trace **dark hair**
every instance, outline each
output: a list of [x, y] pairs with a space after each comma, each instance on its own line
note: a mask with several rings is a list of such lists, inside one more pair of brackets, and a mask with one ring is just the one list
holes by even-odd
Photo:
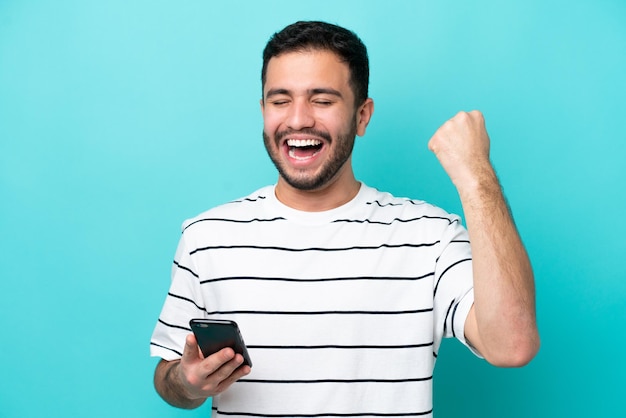
[[369, 73], [369, 62], [366, 47], [355, 33], [339, 26], [319, 21], [300, 21], [286, 27], [273, 35], [269, 40], [263, 52], [263, 64], [261, 77], [263, 89], [265, 84], [268, 63], [272, 57], [276, 57], [284, 53], [311, 50], [328, 50], [338, 55], [343, 62], [347, 63], [350, 70], [350, 82], [355, 98], [355, 107], [367, 100], [368, 95]]

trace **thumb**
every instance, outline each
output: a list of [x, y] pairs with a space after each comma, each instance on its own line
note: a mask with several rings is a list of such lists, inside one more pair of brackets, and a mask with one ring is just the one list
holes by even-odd
[[203, 360], [203, 357], [201, 353], [194, 334], [192, 333], [186, 336], [185, 344], [181, 361], [184, 362], [191, 363]]

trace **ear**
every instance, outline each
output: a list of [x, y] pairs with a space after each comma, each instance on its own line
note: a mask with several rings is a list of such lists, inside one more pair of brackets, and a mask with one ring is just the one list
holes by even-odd
[[356, 116], [357, 117], [356, 124], [357, 122], [356, 131], [357, 136], [364, 136], [368, 125], [370, 121], [374, 111], [374, 104], [373, 99], [367, 98], [363, 104], [358, 108]]
[[260, 99], [260, 108], [262, 115], [263, 117], [264, 115], [264, 100], [262, 99]]

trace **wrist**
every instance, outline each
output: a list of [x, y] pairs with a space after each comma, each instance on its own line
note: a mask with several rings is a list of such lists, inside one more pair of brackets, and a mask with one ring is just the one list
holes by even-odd
[[455, 184], [460, 197], [463, 202], [485, 201], [491, 197], [496, 196], [501, 194], [501, 187], [496, 174], [492, 167], [490, 166], [477, 171], [471, 175], [465, 177], [462, 182]]

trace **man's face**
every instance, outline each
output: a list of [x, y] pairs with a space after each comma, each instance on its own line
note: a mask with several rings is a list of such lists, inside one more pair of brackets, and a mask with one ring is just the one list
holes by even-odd
[[353, 148], [355, 135], [361, 134], [352, 90], [349, 84], [350, 68], [331, 51], [312, 50], [286, 53], [270, 59], [267, 68], [266, 79], [261, 103], [264, 121], [263, 138], [269, 155], [282, 177], [290, 186], [300, 190], [317, 190], [344, 173]]

